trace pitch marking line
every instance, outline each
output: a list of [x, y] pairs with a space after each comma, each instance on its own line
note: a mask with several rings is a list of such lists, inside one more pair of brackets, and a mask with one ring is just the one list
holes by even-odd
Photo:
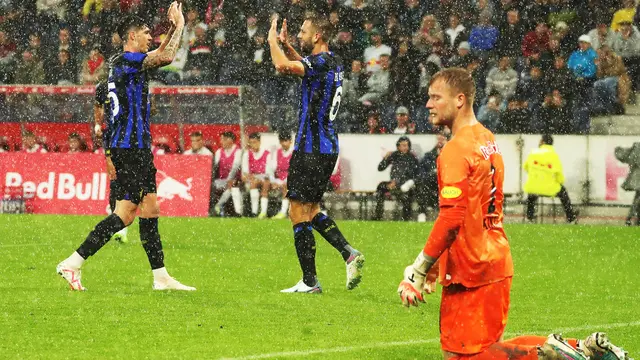
[[[440, 339], [425, 339], [421, 340], [400, 341], [390, 342], [383, 342], [366, 345], [356, 346], [328, 348], [313, 350], [292, 351], [271, 353], [232, 358], [221, 358], [221, 360], [243, 360], [264, 359], [282, 357], [299, 357], [320, 354], [342, 353], [375, 348], [384, 348], [402, 346], [437, 343]], [[617, 323], [598, 325], [590, 325], [578, 327], [571, 327], [555, 329], [554, 333], [565, 333], [577, 331], [592, 330], [601, 330], [628, 327], [640, 326], [640, 321], [625, 323]], [[522, 335], [514, 333], [504, 333], [509, 336]]]

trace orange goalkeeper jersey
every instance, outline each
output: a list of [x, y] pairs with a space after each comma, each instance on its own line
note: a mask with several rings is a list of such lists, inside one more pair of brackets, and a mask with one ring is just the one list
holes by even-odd
[[439, 191], [440, 213], [423, 251], [431, 257], [439, 258], [439, 272], [440, 282], [445, 286], [452, 284], [460, 284], [466, 287], [476, 287], [496, 282], [513, 275], [513, 266], [509, 243], [502, 226], [504, 193], [503, 194], [504, 166], [503, 159], [493, 134], [480, 123], [461, 128], [445, 146], [437, 160]]

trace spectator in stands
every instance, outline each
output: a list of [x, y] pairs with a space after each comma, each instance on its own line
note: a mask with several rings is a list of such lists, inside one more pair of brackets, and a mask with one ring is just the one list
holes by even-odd
[[379, 113], [375, 112], [372, 112], [368, 115], [367, 120], [368, 134], [385, 134], [388, 132], [386, 128], [382, 126], [381, 126], [380, 122]]
[[490, 95], [496, 91], [503, 99], [507, 99], [511, 97], [515, 94], [518, 82], [518, 74], [511, 66], [511, 59], [507, 56], [502, 56], [497, 66], [490, 70], [486, 79], [486, 83], [485, 94]]
[[433, 44], [440, 43], [445, 39], [441, 28], [434, 15], [428, 14], [423, 17], [420, 28], [413, 34], [413, 44], [417, 51], [422, 54], [429, 54], [433, 52]]
[[63, 49], [59, 51], [58, 56], [51, 70], [46, 73], [47, 83], [57, 85], [72, 85], [76, 83], [77, 70], [76, 66], [72, 62], [70, 52]]
[[634, 0], [621, 0], [622, 7], [614, 13], [611, 23], [611, 29], [614, 31], [619, 31], [623, 23], [633, 23], [634, 18], [636, 13], [636, 5]]
[[523, 168], [528, 174], [527, 180], [524, 186], [524, 191], [528, 194], [526, 214], [528, 221], [535, 221], [535, 208], [536, 202], [539, 196], [552, 197], [556, 197], [560, 198], [566, 214], [567, 222], [571, 223], [577, 221], [577, 217], [578, 213], [573, 209], [569, 196], [563, 184], [565, 180], [560, 159], [553, 147], [553, 136], [547, 134], [543, 135], [538, 148], [532, 151], [528, 156]]
[[[573, 47], [577, 40], [570, 27], [563, 21], [558, 21], [554, 27], [551, 36], [557, 38], [560, 44], [560, 48], [569, 49]], [[581, 24], [573, 24], [577, 26]], [[578, 29], [575, 31], [582, 30], [583, 29]]]
[[376, 71], [368, 73], [368, 77], [366, 84], [365, 94], [358, 100], [361, 102], [370, 102], [377, 103], [385, 100], [389, 92], [390, 82], [390, 57], [387, 53], [380, 56], [380, 68]]
[[489, 18], [493, 18], [495, 12], [494, 8], [494, 4], [492, 1], [488, 0], [478, 0], [473, 2], [475, 7], [474, 9], [474, 13], [479, 15], [477, 16], [485, 16]]
[[522, 42], [522, 55], [527, 58], [528, 58], [534, 54], [539, 54], [543, 52], [548, 49], [549, 43], [549, 39], [550, 35], [548, 26], [544, 20], [539, 20], [536, 25], [535, 30], [528, 32], [525, 36]]
[[286, 219], [289, 208], [289, 199], [286, 197], [287, 193], [287, 181], [291, 156], [293, 152], [292, 140], [292, 136], [290, 132], [286, 131], [278, 134], [280, 146], [275, 152], [271, 158], [270, 170], [269, 171], [271, 188], [275, 190], [280, 190], [282, 198], [281, 208], [278, 214], [272, 217], [274, 219]]
[[640, 90], [640, 31], [628, 22], [621, 22], [619, 25], [619, 31], [611, 38], [611, 47], [614, 52], [621, 57], [632, 81], [632, 87], [634, 91]]
[[403, 25], [407, 31], [414, 32], [419, 28], [422, 21], [423, 15], [423, 9], [421, 5], [419, 0], [405, 0], [405, 6], [401, 10], [400, 17], [400, 21]]
[[108, 66], [103, 55], [98, 47], [94, 47], [89, 53], [88, 57], [83, 61], [82, 65], [82, 69], [80, 75], [80, 83], [86, 85], [96, 84], [100, 81], [106, 78]]
[[571, 110], [567, 99], [559, 89], [554, 89], [545, 95], [541, 108], [532, 127], [533, 132], [547, 132], [557, 134], [567, 134], [572, 133], [571, 118]]
[[390, 181], [386, 182], [382, 182], [378, 185], [376, 193], [377, 202], [374, 220], [382, 220], [384, 208], [384, 200], [392, 195], [402, 203], [402, 220], [407, 221], [411, 220], [412, 209], [411, 207], [414, 195], [412, 190], [415, 184], [418, 168], [418, 160], [411, 150], [411, 141], [407, 136], [401, 136], [396, 143], [396, 151], [388, 152], [378, 166], [378, 171], [384, 171], [391, 165]]
[[395, 110], [397, 125], [393, 132], [395, 134], [415, 134], [415, 124], [410, 120], [409, 111], [405, 106], [400, 106]]
[[527, 99], [530, 110], [535, 114], [538, 110], [543, 101], [544, 96], [547, 90], [547, 85], [541, 68], [537, 66], [531, 66], [530, 68], [525, 70], [520, 78], [516, 92], [522, 94], [522, 97]]
[[48, 59], [56, 59], [58, 56], [60, 51], [64, 50], [71, 54], [76, 52], [71, 41], [71, 33], [69, 28], [61, 28], [58, 35], [57, 46], [52, 47], [50, 50], [50, 54], [48, 54]]
[[39, 32], [45, 35], [56, 34], [59, 29], [59, 25], [64, 22], [67, 10], [68, 3], [64, 0], [38, 0], [36, 3], [36, 26]]
[[546, 93], [550, 93], [554, 90], [562, 90], [563, 97], [569, 101], [571, 101], [574, 88], [573, 82], [575, 81], [572, 72], [567, 68], [565, 58], [560, 55], [554, 58], [553, 67], [546, 72], [547, 88]]
[[614, 38], [615, 32], [609, 28], [608, 24], [604, 22], [598, 22], [597, 27], [591, 30], [587, 34], [591, 40], [591, 45], [594, 50], [599, 50], [601, 46], [607, 44], [611, 44]]
[[505, 133], [528, 133], [533, 119], [531, 110], [529, 108], [529, 104], [527, 98], [522, 94], [516, 94], [507, 99], [507, 109], [501, 117]]
[[381, 70], [381, 56], [384, 55], [390, 56], [392, 54], [392, 50], [389, 46], [382, 43], [382, 38], [380, 33], [378, 29], [373, 29], [371, 35], [371, 40], [372, 44], [364, 50], [364, 55], [363, 57], [366, 64], [366, 71], [372, 73]]
[[270, 182], [271, 177], [269, 166], [270, 151], [261, 148], [261, 137], [260, 133], [254, 132], [249, 135], [248, 140], [248, 148], [243, 155], [242, 162], [242, 180], [249, 191], [251, 206], [251, 215], [263, 219], [267, 218], [268, 202], [268, 193], [271, 187]]
[[590, 126], [589, 112], [590, 112], [588, 103], [591, 95], [591, 90], [596, 78], [597, 67], [595, 62], [598, 54], [590, 47], [591, 41], [590, 36], [582, 35], [578, 38], [579, 44], [579, 48], [572, 53], [567, 64], [568, 68], [573, 72], [576, 88], [574, 92], [572, 115], [573, 130], [578, 133], [588, 133]]
[[625, 226], [631, 226], [633, 218], [635, 217], [635, 225], [640, 227], [640, 142], [636, 142], [629, 148], [615, 147], [615, 157], [621, 162], [629, 165], [629, 174], [622, 185], [622, 189], [628, 191], [634, 191], [635, 195], [625, 222]]
[[7, 84], [13, 82], [16, 64], [16, 60], [15, 56], [16, 50], [16, 44], [10, 38], [8, 33], [0, 28], [0, 84]]
[[359, 59], [362, 52], [356, 47], [354, 43], [353, 34], [349, 28], [341, 28], [332, 42], [330, 46], [333, 52], [340, 56], [344, 64], [352, 64], [354, 60]]
[[399, 45], [396, 57], [391, 61], [390, 78], [391, 83], [390, 86], [392, 101], [398, 104], [412, 105], [421, 102], [420, 85], [420, 69], [418, 63], [418, 57], [412, 48], [411, 43], [407, 40], [402, 40]]
[[507, 12], [506, 21], [500, 28], [500, 33], [498, 45], [498, 50], [501, 54], [506, 55], [513, 59], [518, 59], [518, 57], [522, 55], [521, 45], [524, 35], [524, 29], [521, 23], [518, 9], [513, 8]]
[[191, 148], [187, 150], [182, 154], [187, 155], [198, 155], [213, 156], [213, 153], [206, 147], [202, 132], [198, 131], [190, 133]]
[[15, 76], [15, 82], [19, 84], [41, 84], [45, 83], [44, 61], [39, 57], [29, 51], [24, 51], [22, 54], [22, 61], [18, 65]]
[[490, 17], [483, 13], [480, 14], [478, 24], [472, 27], [468, 41], [473, 52], [480, 56], [487, 57], [490, 51], [494, 49], [497, 43], [499, 32], [497, 28], [493, 25]]
[[193, 85], [198, 84], [209, 84], [215, 76], [212, 72], [212, 66], [214, 62], [214, 48], [208, 41], [206, 32], [208, 27], [205, 24], [201, 23], [195, 27], [195, 41], [190, 47], [186, 63], [184, 69], [184, 73], [183, 78], [187, 84]]
[[501, 105], [502, 101], [498, 93], [493, 95], [489, 96], [486, 104], [482, 106], [478, 112], [477, 119], [480, 122], [488, 129], [494, 133], [500, 133], [503, 131], [502, 126], [501, 115], [502, 117]]
[[470, 62], [471, 57], [470, 52], [470, 44], [466, 41], [462, 41], [458, 46], [456, 55], [451, 56], [448, 62], [447, 67], [459, 67], [466, 68]]
[[87, 145], [79, 134], [74, 132], [74, 133], [69, 134], [68, 139], [68, 148], [67, 152], [70, 153], [77, 153], [86, 152], [87, 150]]
[[437, 172], [437, 159], [448, 139], [446, 134], [441, 132], [436, 135], [437, 142], [433, 149], [425, 154], [423, 158], [420, 162], [416, 184], [416, 198], [419, 208], [418, 222], [425, 222], [427, 218], [426, 215], [430, 207], [434, 212], [438, 211], [439, 198]]
[[613, 52], [608, 45], [604, 45], [598, 50], [597, 69], [597, 79], [593, 87], [593, 96], [592, 111], [595, 113], [612, 114], [617, 113], [619, 114], [624, 112], [624, 104], [626, 104], [630, 96], [631, 82], [628, 75], [621, 57]]
[[30, 131], [24, 131], [22, 138], [22, 151], [28, 153], [47, 153], [47, 150], [41, 145], [37, 143], [36, 137], [34, 133]]

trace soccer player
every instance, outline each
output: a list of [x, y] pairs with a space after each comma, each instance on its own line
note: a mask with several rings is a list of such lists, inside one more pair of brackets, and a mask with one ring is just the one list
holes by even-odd
[[556, 333], [547, 337], [523, 336], [502, 342], [503, 333], [506, 326], [513, 267], [509, 243], [503, 228], [503, 191], [504, 169], [503, 159], [493, 134], [477, 121], [473, 109], [475, 87], [472, 75], [462, 68], [449, 68], [436, 73], [430, 81], [428, 107], [433, 125], [449, 127], [453, 137], [443, 148], [437, 160], [440, 212], [426, 243], [414, 263], [406, 268], [398, 292], [404, 305], [416, 305], [424, 301], [423, 292], [430, 293], [434, 291], [437, 276], [443, 287], [440, 315], [440, 338], [444, 359], [487, 360], [550, 360], [561, 359], [586, 360], [588, 355], [593, 359], [626, 359], [623, 350], [612, 345], [604, 333], [595, 333], [583, 341], [572, 339], [565, 341]]
[[108, 80], [108, 97], [111, 105], [107, 110], [109, 114], [107, 155], [111, 157], [115, 169], [117, 186], [116, 203], [115, 211], [95, 226], [86, 239], [77, 250], [59, 264], [56, 270], [69, 284], [72, 290], [85, 290], [81, 283], [81, 267], [86, 259], [98, 252], [116, 232], [131, 224], [140, 209], [140, 237], [152, 269], [154, 290], [195, 290], [195, 288], [183, 285], [169, 275], [164, 265], [164, 255], [158, 227], [159, 209], [156, 192], [156, 172], [151, 151], [151, 136], [149, 130], [149, 116], [148, 71], [171, 63], [179, 46], [184, 25], [181, 4], [173, 2], [168, 9], [168, 18], [172, 25], [166, 39], [159, 48], [153, 51], [148, 51], [152, 38], [148, 27], [141, 18], [134, 16], [126, 17], [118, 27], [118, 32], [123, 41], [124, 52], [116, 55], [111, 59]]
[[[268, 201], [268, 194], [270, 187], [270, 178], [268, 174], [268, 163], [270, 152], [261, 148], [261, 137], [259, 133], [255, 132], [249, 135], [248, 146], [248, 150], [243, 154], [242, 163], [242, 181], [249, 186], [249, 190], [251, 205], [251, 209], [252, 215], [256, 216], [260, 219], [264, 219], [267, 217]], [[260, 213], [258, 215], [258, 205], [260, 205]], [[260, 204], [258, 202], [260, 199]]]
[[[106, 81], [102, 81], [97, 84], [96, 87], [94, 107], [94, 130], [96, 137], [102, 140], [104, 154], [106, 155], [106, 146], [108, 145], [104, 138], [103, 125], [104, 123], [105, 105], [110, 103], [108, 96], [108, 86]], [[115, 211], [117, 190], [115, 189], [118, 185], [116, 178], [116, 171], [110, 156], [106, 156], [107, 174], [110, 180], [109, 206], [109, 210], [111, 214]], [[125, 227], [114, 234], [111, 239], [123, 243], [128, 243], [128, 227]]]
[[203, 134], [199, 131], [195, 131], [190, 134], [191, 148], [185, 151], [182, 155], [198, 155], [213, 156], [213, 154], [204, 144]]
[[242, 151], [235, 143], [236, 139], [236, 135], [231, 132], [225, 132], [220, 136], [221, 148], [217, 149], [214, 156], [214, 186], [217, 191], [223, 191], [219, 199], [214, 208], [216, 215], [221, 215], [223, 207], [230, 198], [232, 198], [235, 212], [241, 217], [243, 212], [242, 195], [238, 186], [241, 165]]
[[293, 150], [291, 133], [287, 132], [282, 132], [278, 134], [280, 146], [272, 156], [270, 168], [271, 181], [270, 181], [272, 189], [281, 191], [283, 197], [280, 211], [276, 215], [271, 218], [273, 219], [286, 219], [289, 208], [289, 200], [286, 196], [287, 192], [287, 178], [289, 173], [290, 161]]
[[[339, 150], [338, 137], [332, 122], [337, 116], [342, 94], [343, 66], [339, 57], [328, 50], [328, 42], [331, 37], [331, 25], [328, 20], [317, 17], [308, 17], [304, 22], [297, 37], [303, 53], [309, 56], [301, 57], [289, 43], [285, 18], [279, 37], [277, 33], [277, 17], [273, 17], [268, 37], [272, 59], [276, 70], [280, 73], [297, 75], [302, 78], [300, 89], [299, 125], [289, 170], [287, 197], [291, 200], [290, 215], [293, 226], [295, 247], [304, 277], [293, 287], [282, 290], [282, 292], [321, 293], [322, 289], [316, 275], [315, 256], [316, 249], [313, 229], [319, 232], [342, 256], [346, 263], [347, 275], [346, 289], [354, 289], [361, 281], [364, 256], [349, 245], [334, 221], [320, 211], [320, 202], [338, 157]], [[280, 42], [284, 47], [284, 52], [280, 47]]]

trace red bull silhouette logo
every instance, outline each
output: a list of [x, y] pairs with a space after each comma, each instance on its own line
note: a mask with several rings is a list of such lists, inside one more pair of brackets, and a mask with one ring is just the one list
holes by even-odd
[[192, 182], [193, 178], [186, 179], [185, 183], [179, 181], [167, 175], [165, 172], [158, 170], [158, 174], [163, 178], [158, 183], [157, 191], [158, 203], [167, 200], [172, 200], [176, 197], [188, 201], [193, 201], [193, 197], [190, 192], [192, 188]]

